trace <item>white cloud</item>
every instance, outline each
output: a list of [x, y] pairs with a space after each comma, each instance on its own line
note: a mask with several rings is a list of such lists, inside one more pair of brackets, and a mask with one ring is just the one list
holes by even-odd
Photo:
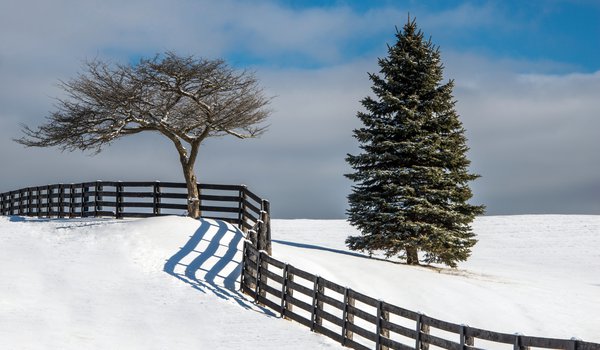
[[[283, 60], [290, 57], [324, 63], [324, 68], [291, 69], [276, 63], [257, 67], [257, 72], [270, 94], [276, 95], [270, 131], [261, 139], [242, 142], [229, 138], [208, 141], [201, 152], [198, 172], [202, 181], [247, 183], [273, 200], [275, 213], [280, 216], [339, 217], [343, 215], [350, 183], [342, 177], [348, 168], [344, 161], [346, 153], [356, 152], [357, 144], [351, 135], [358, 122], [355, 115], [360, 106], [359, 100], [371, 92], [366, 72], [377, 72], [376, 57], [385, 55], [385, 46], [360, 58], [346, 56], [344, 51], [356, 40], [370, 39], [385, 31], [393, 41], [393, 26], [405, 22], [406, 11], [396, 8], [377, 8], [361, 14], [346, 7], [335, 7], [294, 11], [273, 2], [210, 1], [106, 1], [96, 4], [64, 0], [51, 2], [37, 1], [3, 2], [0, 6], [0, 120], [0, 191], [47, 182], [91, 180], [102, 178], [175, 180], [182, 178], [172, 146], [155, 135], [137, 136], [117, 143], [97, 157], [61, 153], [56, 150], [25, 149], [9, 140], [18, 135], [18, 122], [37, 124], [52, 107], [52, 97], [60, 95], [55, 82], [75, 76], [82, 59], [100, 56], [122, 61], [136, 53], [149, 54], [170, 49], [180, 52], [212, 57], [239, 51], [250, 52], [258, 58]], [[600, 106], [595, 94], [600, 89], [600, 73], [548, 75], [547, 71], [569, 72], [573, 67], [555, 62], [532, 62], [490, 58], [475, 53], [453, 52], [451, 48], [442, 48], [447, 76], [456, 79], [457, 106], [468, 132], [474, 170], [484, 175], [475, 185], [477, 201], [488, 205], [491, 212], [554, 211], [590, 212], [600, 209], [596, 199], [585, 194], [594, 193], [600, 168], [597, 137], [600, 121], [596, 116]], [[506, 21], [495, 7], [464, 5], [442, 13], [415, 13], [422, 27], [429, 31], [472, 29]]]

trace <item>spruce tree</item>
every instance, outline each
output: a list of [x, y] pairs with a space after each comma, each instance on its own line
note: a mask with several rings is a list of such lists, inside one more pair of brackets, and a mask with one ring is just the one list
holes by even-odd
[[396, 31], [397, 44], [388, 47], [388, 57], [378, 59], [380, 74], [369, 74], [375, 98], [367, 97], [360, 101], [366, 111], [356, 114], [364, 126], [354, 130], [354, 137], [360, 142], [361, 153], [345, 158], [355, 172], [345, 175], [354, 182], [347, 212], [350, 223], [361, 231], [361, 235], [348, 237], [346, 242], [351, 250], [382, 251], [389, 257], [397, 255], [406, 258], [407, 264], [419, 264], [419, 251], [425, 263], [442, 263], [452, 267], [469, 257], [471, 249], [477, 242], [470, 226], [476, 215], [483, 213], [485, 207], [468, 204], [472, 194], [468, 183], [480, 176], [469, 172], [465, 131], [455, 109], [455, 101], [452, 94], [453, 80], [442, 85], [443, 71], [439, 48], [424, 38], [415, 21], [409, 19], [402, 31]]

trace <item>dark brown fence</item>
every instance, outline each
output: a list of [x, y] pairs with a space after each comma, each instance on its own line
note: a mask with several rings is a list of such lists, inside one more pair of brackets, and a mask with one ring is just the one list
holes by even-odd
[[243, 249], [242, 290], [253, 298], [259, 303], [279, 312], [281, 316], [298, 322], [353, 349], [394, 349], [407, 350], [411, 349], [424, 350], [432, 349], [473, 350], [495, 348], [521, 350], [532, 348], [577, 350], [600, 350], [600, 344], [573, 339], [568, 340], [543, 338], [514, 334], [500, 333], [443, 321], [381, 301], [274, 259], [265, 252], [257, 249], [250, 243], [246, 242]]
[[[83, 217], [113, 217], [117, 218], [142, 217], [181, 214], [187, 211], [187, 191], [185, 183], [165, 182], [140, 182], [96, 181], [76, 184], [58, 184], [25, 188], [0, 194], [0, 215], [13, 215], [66, 218]], [[243, 185], [198, 184], [200, 195], [202, 217], [223, 220], [238, 226], [244, 232], [257, 227], [259, 221], [265, 225], [263, 231], [270, 233], [269, 216], [270, 209], [268, 201], [262, 199]]]

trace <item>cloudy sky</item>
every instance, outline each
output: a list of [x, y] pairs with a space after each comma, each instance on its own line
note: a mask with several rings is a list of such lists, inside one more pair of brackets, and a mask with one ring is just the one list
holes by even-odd
[[56, 83], [76, 75], [85, 59], [101, 58], [119, 62], [130, 62], [168, 50], [210, 58], [222, 57], [236, 67], [253, 69], [269, 95], [274, 96], [269, 132], [259, 139], [241, 141], [228, 137], [206, 141], [196, 167], [201, 182], [222, 183], [244, 183], [259, 194], [270, 199], [276, 218], [343, 218], [351, 183], [342, 176], [349, 171], [343, 157], [358, 150], [351, 131], [359, 125], [355, 114], [361, 107], [359, 101], [371, 92], [367, 72], [377, 72], [376, 58], [386, 56], [386, 44], [394, 44], [395, 26], [402, 27], [410, 12], [420, 27], [441, 49], [447, 79], [455, 79], [456, 107], [467, 130], [473, 171], [483, 176], [471, 185], [475, 193], [473, 203], [487, 205], [487, 214], [566, 213], [600, 214], [600, 3], [594, 0], [486, 1], [193, 1], [140, 0], [68, 1], [0, 0], [0, 192], [33, 185], [102, 179], [139, 180], [183, 180], [174, 147], [157, 134], [137, 135], [117, 142], [97, 156], [79, 153], [62, 153], [56, 149], [27, 149], [10, 140], [20, 134], [20, 123], [39, 125], [53, 108], [54, 98], [63, 95]]

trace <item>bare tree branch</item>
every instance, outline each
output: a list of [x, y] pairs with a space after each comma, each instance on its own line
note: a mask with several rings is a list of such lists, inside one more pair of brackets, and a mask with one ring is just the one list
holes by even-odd
[[[121, 137], [148, 131], [159, 132], [171, 140], [179, 153], [187, 182], [194, 178], [193, 167], [201, 142], [208, 137], [231, 135], [241, 139], [257, 137], [267, 129], [263, 123], [271, 111], [267, 108], [271, 98], [266, 97], [253, 73], [246, 71], [237, 71], [230, 67], [222, 60], [197, 59], [193, 57], [182, 57], [170, 52], [147, 59], [143, 59], [136, 65], [111, 64], [97, 60], [85, 62], [83, 71], [73, 79], [60, 82], [60, 86], [66, 93], [66, 99], [57, 99], [56, 110], [47, 117], [46, 123], [34, 129], [22, 124], [22, 136], [14, 141], [29, 147], [56, 147], [70, 151], [78, 150], [100, 152], [104, 146]], [[189, 152], [184, 145], [189, 145]]]

